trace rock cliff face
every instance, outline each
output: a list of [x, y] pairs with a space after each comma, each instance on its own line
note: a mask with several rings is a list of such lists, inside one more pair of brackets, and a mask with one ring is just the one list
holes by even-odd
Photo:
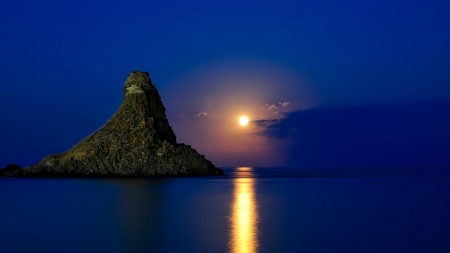
[[178, 144], [174, 133], [165, 115], [165, 108], [156, 87], [153, 85], [147, 72], [133, 71], [127, 78], [124, 88], [124, 100], [118, 110], [108, 122], [99, 130], [81, 141], [71, 149], [63, 153], [46, 157], [36, 165], [20, 170], [12, 170], [3, 172], [4, 176], [168, 176], [191, 175], [223, 175], [222, 170], [216, 167], [202, 155], [188, 145]]

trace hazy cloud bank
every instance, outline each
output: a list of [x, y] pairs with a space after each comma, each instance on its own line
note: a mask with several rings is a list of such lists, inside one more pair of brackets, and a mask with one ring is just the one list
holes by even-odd
[[392, 105], [318, 108], [307, 110], [302, 110], [286, 113], [286, 117], [281, 119], [265, 119], [254, 121], [256, 125], [264, 127], [259, 133], [271, 139], [282, 139], [291, 141], [291, 147], [284, 152], [289, 154], [289, 164], [293, 166], [312, 167], [356, 167], [360, 168], [399, 167], [441, 167], [450, 166], [450, 101], [434, 101]]

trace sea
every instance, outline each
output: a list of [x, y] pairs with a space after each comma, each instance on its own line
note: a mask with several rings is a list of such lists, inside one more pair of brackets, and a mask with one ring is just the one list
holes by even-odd
[[40, 252], [44, 253], [107, 252], [227, 252], [239, 253], [268, 252], [428, 252], [450, 252], [450, 172], [445, 170], [306, 170], [291, 168], [236, 167], [224, 168], [225, 176], [136, 179], [119, 178], [103, 179], [70, 178], [0, 178], [0, 253]]

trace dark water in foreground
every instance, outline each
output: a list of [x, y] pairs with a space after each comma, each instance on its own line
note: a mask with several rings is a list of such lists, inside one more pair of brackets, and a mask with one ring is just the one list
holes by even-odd
[[307, 172], [301, 173], [280, 168], [226, 168], [227, 177], [137, 179], [18, 179], [0, 178], [0, 252], [209, 252], [425, 252], [450, 252], [450, 173], [357, 173]]

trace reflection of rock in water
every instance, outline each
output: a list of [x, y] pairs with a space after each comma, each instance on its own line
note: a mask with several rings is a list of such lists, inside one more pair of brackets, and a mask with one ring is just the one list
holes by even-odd
[[163, 207], [164, 203], [163, 188], [162, 190], [164, 179], [146, 180], [118, 180], [117, 183], [121, 185], [122, 192], [118, 204], [120, 215], [123, 219], [124, 233], [124, 248], [123, 252], [163, 252], [164, 226]]
[[[253, 178], [248, 177], [246, 178], [238, 178], [234, 179], [234, 196], [231, 210], [230, 221], [230, 251], [233, 253], [250, 253], [257, 252], [259, 244], [258, 241], [258, 216], [257, 203], [255, 197], [254, 182]], [[242, 167], [237, 169], [240, 171], [246, 171], [247, 173], [252, 173], [250, 167]]]

